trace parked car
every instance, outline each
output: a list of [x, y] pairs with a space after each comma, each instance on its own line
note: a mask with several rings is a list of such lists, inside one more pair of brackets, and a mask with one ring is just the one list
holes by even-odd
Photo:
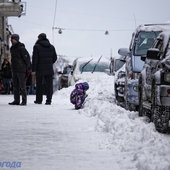
[[66, 56], [62, 56], [60, 55], [59, 54], [58, 59], [54, 64], [53, 67], [54, 71], [53, 82], [53, 92], [56, 92], [54, 91], [59, 90], [63, 88], [63, 87], [67, 87], [71, 85], [69, 81], [69, 80], [68, 76], [69, 77], [71, 73], [71, 67], [72, 67], [70, 63], [71, 61], [70, 62]]
[[169, 123], [170, 115], [170, 31], [166, 31], [161, 33], [155, 41], [152, 47], [147, 52], [147, 54], [145, 62], [144, 67], [140, 75], [139, 82], [139, 116], [141, 116], [145, 115], [149, 117], [151, 121], [153, 121], [157, 130], [161, 132], [167, 132]]
[[123, 106], [124, 106], [124, 95], [125, 79], [125, 63], [126, 61], [124, 56], [117, 56], [119, 57], [115, 57], [114, 60], [114, 83], [115, 99], [117, 104]]
[[81, 75], [84, 73], [90, 73], [99, 72], [108, 73], [109, 71], [109, 58], [108, 60], [104, 58], [100, 57], [101, 58], [78, 58], [74, 60], [72, 66], [73, 64], [73, 70], [71, 78], [70, 76], [70, 81], [73, 82], [75, 82], [81, 79]]
[[70, 78], [72, 76], [73, 72], [73, 66], [69, 64], [65, 66], [62, 72], [58, 72], [59, 76], [58, 81], [58, 90], [60, 90], [60, 89], [68, 87], [72, 85], [72, 81], [71, 83]]
[[126, 74], [125, 79], [125, 86], [124, 95], [125, 105], [126, 109], [131, 110], [138, 110], [139, 105], [138, 96], [138, 81], [139, 75], [143, 68], [144, 62], [145, 61], [141, 60], [141, 56], [146, 56], [147, 51], [152, 45], [155, 39], [160, 33], [161, 32], [166, 29], [167, 25], [165, 24], [144, 24], [146, 25], [142, 25], [138, 26], [134, 33], [133, 32], [131, 42], [129, 48], [130, 49], [124, 48], [119, 49], [118, 53], [123, 56], [126, 56], [126, 60], [125, 73]]

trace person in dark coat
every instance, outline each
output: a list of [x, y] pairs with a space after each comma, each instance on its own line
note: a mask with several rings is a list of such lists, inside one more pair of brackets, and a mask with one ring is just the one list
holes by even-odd
[[2, 64], [2, 75], [4, 90], [4, 94], [10, 94], [10, 88], [12, 75], [11, 72], [11, 67], [10, 63], [7, 58], [5, 58]]
[[70, 102], [75, 105], [75, 109], [77, 110], [82, 108], [84, 102], [86, 97], [87, 97], [86, 92], [89, 88], [89, 84], [86, 82], [82, 83], [78, 83], [75, 85], [75, 89], [71, 92], [70, 97]]
[[54, 46], [50, 44], [49, 40], [47, 38], [45, 33], [41, 33], [40, 35], [39, 33], [38, 39], [33, 48], [32, 67], [32, 74], [35, 75], [36, 75], [36, 100], [33, 102], [36, 104], [41, 104], [43, 100], [43, 90], [44, 84], [45, 84], [47, 88], [45, 88], [46, 99], [46, 103], [44, 104], [50, 105], [52, 100], [53, 88], [53, 76], [54, 72], [53, 69], [53, 65], [57, 59], [57, 55]]
[[[25, 76], [30, 67], [30, 57], [28, 52], [26, 49], [24, 44], [20, 42], [19, 41], [19, 36], [18, 34], [14, 34], [11, 36], [11, 40], [12, 46], [10, 49], [11, 55], [11, 61], [12, 75], [13, 87], [14, 97], [14, 101], [8, 104], [13, 105], [22, 105], [22, 106], [27, 104], [27, 97], [25, 80]], [[20, 93], [22, 96], [22, 101], [20, 104]]]

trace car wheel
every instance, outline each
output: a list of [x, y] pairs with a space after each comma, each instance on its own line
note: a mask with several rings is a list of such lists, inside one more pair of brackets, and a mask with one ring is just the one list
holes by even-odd
[[125, 109], [131, 111], [135, 111], [136, 110], [136, 106], [128, 102], [128, 99], [126, 95], [125, 105]]
[[58, 90], [61, 90], [62, 88], [62, 83], [61, 79], [59, 79], [58, 86]]
[[158, 132], [165, 133], [167, 132], [169, 123], [169, 119], [170, 107], [164, 106], [158, 106], [156, 103], [156, 94], [155, 85], [153, 82], [152, 89], [152, 104], [151, 117], [151, 121], [153, 121], [156, 129]]
[[155, 101], [156, 97], [155, 88], [155, 82], [153, 79], [152, 83], [152, 87], [151, 90], [152, 88], [151, 95], [151, 103], [152, 101], [151, 110], [151, 122], [154, 122], [154, 114], [156, 106], [156, 102]]
[[130, 110], [130, 105], [128, 101], [128, 99], [127, 95], [128, 97], [127, 92], [127, 81], [125, 81], [124, 94], [124, 106], [126, 110]]
[[156, 130], [162, 133], [166, 133], [168, 129], [169, 121], [169, 107], [161, 106], [156, 106], [154, 109], [154, 115], [153, 119]]
[[115, 101], [117, 101], [118, 95], [117, 86], [115, 82], [114, 87], [115, 97]]
[[143, 116], [144, 109], [143, 108], [143, 91], [142, 82], [142, 78], [140, 78], [139, 81], [138, 91], [139, 105], [139, 113], [138, 111], [139, 116]]
[[128, 101], [127, 94], [125, 94], [125, 108], [126, 110], [130, 110], [130, 103]]

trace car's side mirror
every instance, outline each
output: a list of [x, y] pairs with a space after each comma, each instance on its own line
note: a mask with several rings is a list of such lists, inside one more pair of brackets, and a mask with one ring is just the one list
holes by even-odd
[[149, 50], [148, 48], [147, 54], [146, 58], [147, 56], [147, 59], [160, 60], [160, 53], [159, 49], [155, 48], [150, 48]]
[[129, 56], [130, 52], [128, 48], [121, 48], [118, 50], [118, 54], [122, 56]]
[[144, 61], [146, 60], [146, 55], [142, 56], [141, 55], [141, 60]]

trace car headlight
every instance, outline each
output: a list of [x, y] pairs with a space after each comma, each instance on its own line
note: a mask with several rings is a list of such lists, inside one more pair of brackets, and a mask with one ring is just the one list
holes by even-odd
[[170, 72], [166, 73], [164, 73], [164, 81], [170, 83]]
[[134, 85], [136, 86], [133, 86], [133, 90], [137, 92], [138, 90], [138, 86]]
[[118, 74], [118, 79], [125, 77], [125, 72], [124, 71], [120, 71]]

